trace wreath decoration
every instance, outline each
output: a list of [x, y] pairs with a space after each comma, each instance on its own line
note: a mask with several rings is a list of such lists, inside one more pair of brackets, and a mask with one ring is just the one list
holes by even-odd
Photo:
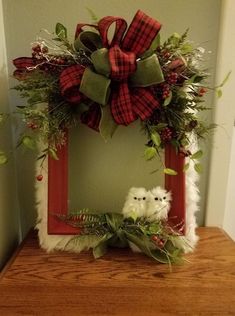
[[[182, 35], [175, 33], [161, 44], [159, 32], [162, 24], [138, 10], [128, 28], [126, 21], [120, 17], [107, 16], [90, 24], [78, 24], [73, 44], [69, 41], [66, 27], [58, 22], [53, 35], [46, 31], [44, 37], [39, 37], [32, 47], [32, 57], [17, 57], [13, 62], [16, 68], [13, 76], [20, 81], [15, 88], [23, 98], [27, 99], [26, 105], [18, 107], [18, 111], [27, 127], [27, 132], [22, 134], [19, 143], [31, 149], [35, 149], [39, 143], [45, 146], [39, 156], [41, 172], [37, 175], [38, 182], [43, 179], [42, 171], [48, 155], [58, 160], [58, 150], [66, 144], [67, 130], [77, 125], [79, 121], [101, 134], [106, 141], [110, 139], [119, 125], [127, 126], [138, 119], [147, 138], [144, 147], [145, 160], [150, 160], [157, 156], [161, 159], [160, 151], [168, 146], [173, 147], [176, 153], [188, 159], [184, 167], [184, 173], [193, 164], [194, 171], [200, 173], [201, 166], [198, 160], [204, 153], [196, 147], [195, 153], [190, 150], [192, 142], [205, 137], [214, 125], [209, 125], [198, 117], [197, 113], [208, 109], [203, 103], [203, 97], [210, 88], [206, 83], [209, 75], [202, 65], [204, 48], [195, 48], [187, 38], [188, 30]], [[69, 249], [71, 243], [77, 243], [78, 251], [91, 246], [95, 257], [103, 255], [109, 245], [125, 247], [128, 243], [133, 250], [139, 250], [161, 262], [175, 263], [181, 260], [184, 249], [188, 247], [187, 240], [181, 233], [182, 227], [176, 227], [167, 220], [167, 215], [151, 219], [149, 215], [139, 213], [132, 209], [129, 213], [117, 214], [111, 213], [99, 214], [85, 210], [80, 210], [65, 216], [54, 214], [56, 218], [77, 229], [78, 234], [69, 238], [63, 247]], [[162, 163], [164, 173], [173, 176], [177, 175], [177, 171]], [[116, 26], [110, 40], [108, 34], [113, 23]], [[218, 87], [214, 88], [220, 96], [223, 83]]]

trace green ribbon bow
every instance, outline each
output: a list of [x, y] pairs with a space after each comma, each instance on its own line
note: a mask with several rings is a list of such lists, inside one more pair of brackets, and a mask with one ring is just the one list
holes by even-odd
[[[76, 50], [83, 50], [91, 55], [91, 59], [94, 66], [86, 69], [83, 75], [79, 90], [90, 99], [102, 105], [107, 105], [111, 91], [110, 87], [111, 81], [109, 78], [111, 69], [109, 58], [109, 50], [102, 47], [102, 42], [101, 38], [97, 33], [89, 31], [82, 31], [75, 41], [74, 46]], [[156, 54], [153, 53], [149, 56], [149, 52], [153, 51], [153, 47], [151, 47], [148, 53], [146, 51], [144, 55], [148, 57], [136, 60], [137, 66], [136, 70], [129, 78], [129, 83], [131, 87], [146, 87], [161, 83], [164, 79], [160, 64]]]

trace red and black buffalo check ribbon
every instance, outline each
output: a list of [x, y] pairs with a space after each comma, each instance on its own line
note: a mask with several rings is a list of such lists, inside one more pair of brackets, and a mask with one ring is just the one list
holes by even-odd
[[[160, 23], [148, 16], [140, 10], [138, 10], [127, 30], [127, 23], [123, 18], [110, 16], [105, 17], [100, 20], [97, 25], [83, 24], [77, 24], [76, 37], [83, 31], [83, 26], [92, 26], [99, 32], [102, 42], [103, 47], [108, 48], [108, 55], [110, 66], [111, 92], [108, 102], [111, 108], [112, 115], [116, 123], [122, 125], [127, 125], [139, 118], [143, 120], [147, 119], [160, 104], [153, 94], [150, 87], [132, 87], [129, 83], [129, 76], [136, 72], [137, 63], [137, 59], [147, 51], [158, 33], [161, 27]], [[68, 66], [60, 75], [60, 81], [61, 93], [69, 102], [79, 104], [82, 100], [87, 98], [79, 89], [83, 74], [86, 68], [82, 65], [76, 65]], [[35, 67], [39, 61], [32, 58], [22, 57], [14, 60], [13, 62], [17, 69], [14, 74], [18, 79], [24, 79], [24, 74], [27, 75], [29, 67]], [[93, 129], [98, 130], [99, 122], [101, 115], [100, 106], [94, 102], [90, 109], [85, 114], [81, 116], [81, 120]], [[111, 41], [108, 40], [108, 33], [110, 26], [115, 22], [115, 30]]]
[[[139, 10], [136, 14], [127, 31], [127, 23], [123, 18], [110, 16], [104, 17], [98, 22], [98, 26], [83, 24], [78, 24], [76, 32], [76, 37], [81, 33], [84, 26], [93, 26], [99, 31], [102, 41], [103, 47], [108, 49], [109, 62], [111, 67], [110, 78], [112, 80], [111, 89], [111, 94], [109, 102], [111, 108], [111, 112], [116, 123], [123, 125], [128, 125], [139, 117], [142, 120], [147, 119], [160, 104], [149, 88], [134, 88], [130, 86], [128, 80], [129, 76], [136, 71], [136, 61], [144, 52], [148, 50], [151, 44], [157, 35], [161, 27], [160, 23], [145, 14]], [[82, 94], [79, 89], [82, 77], [81, 75], [84, 70], [83, 66], [77, 65], [73, 67], [72, 72], [67, 69], [61, 74], [61, 89], [65, 96], [67, 92], [71, 101], [78, 101], [82, 99]], [[93, 106], [85, 116], [91, 128], [91, 122], [97, 122], [97, 107]], [[113, 37], [111, 41], [108, 40], [108, 33], [110, 26], [115, 22], [115, 29]], [[70, 88], [66, 88], [69, 82], [71, 83]], [[97, 129], [97, 125], [92, 128]], [[82, 122], [84, 120], [82, 115]]]

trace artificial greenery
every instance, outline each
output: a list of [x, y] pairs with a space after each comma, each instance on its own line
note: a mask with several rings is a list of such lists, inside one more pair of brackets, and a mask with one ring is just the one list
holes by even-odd
[[[191, 42], [187, 40], [187, 31], [181, 36], [175, 33], [161, 44], [159, 34], [148, 51], [141, 58], [145, 58], [153, 53], [157, 55], [165, 80], [162, 84], [151, 87], [160, 103], [160, 105], [147, 120], [141, 121], [142, 127], [146, 134], [147, 140], [144, 151], [146, 160], [150, 160], [159, 154], [166, 144], [171, 143], [182, 155], [191, 157], [194, 162], [193, 155], [202, 156], [197, 153], [192, 153], [186, 149], [189, 144], [189, 134], [194, 133], [199, 138], [204, 138], [215, 125], [206, 123], [198, 119], [197, 113], [208, 109], [203, 102], [203, 97], [209, 88], [206, 83], [209, 74], [201, 66], [204, 52], [202, 48], [194, 48]], [[26, 101], [26, 105], [18, 107], [17, 112], [22, 118], [28, 128], [22, 135], [18, 143], [24, 145], [31, 149], [35, 148], [37, 143], [49, 144], [38, 157], [44, 160], [49, 153], [57, 160], [56, 150], [66, 142], [65, 135], [65, 130], [77, 125], [81, 114], [88, 110], [90, 105], [89, 99], [77, 104], [70, 104], [62, 95], [60, 90], [59, 77], [62, 71], [67, 67], [78, 64], [91, 67], [92, 63], [89, 53], [79, 49], [75, 49], [74, 44], [69, 42], [66, 28], [59, 22], [55, 29], [55, 35], [48, 39], [42, 38], [32, 45], [32, 57], [35, 63], [24, 72], [15, 71], [14, 75], [20, 82], [15, 88]], [[105, 107], [102, 107], [102, 117], [99, 132], [106, 140], [113, 134], [117, 126]], [[163, 164], [165, 173], [174, 175], [177, 173]], [[200, 171], [198, 161], [195, 170]]]
[[90, 213], [89, 210], [80, 210], [82, 211], [73, 212], [68, 215], [54, 215], [59, 219], [69, 225], [78, 229], [78, 234], [68, 242], [72, 243], [77, 242], [81, 244], [84, 236], [95, 236], [97, 241], [95, 246], [93, 249], [93, 254], [96, 259], [104, 255], [109, 247], [127, 247], [129, 242], [138, 247], [143, 253], [161, 263], [182, 263], [183, 246], [188, 246], [186, 241], [178, 231], [168, 223], [160, 220], [156, 221], [149, 221], [146, 217], [134, 218], [135, 217], [124, 218], [122, 214], [116, 213], [105, 213], [107, 214]]

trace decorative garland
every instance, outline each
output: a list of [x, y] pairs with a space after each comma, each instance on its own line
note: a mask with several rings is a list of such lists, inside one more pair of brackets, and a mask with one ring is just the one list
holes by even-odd
[[[209, 74], [201, 66], [202, 57], [204, 52], [203, 48], [194, 48], [191, 42], [187, 40], [187, 31], [182, 35], [175, 33], [161, 44], [159, 32], [161, 25], [155, 20], [149, 17], [139, 10], [125, 34], [127, 24], [124, 19], [115, 17], [104, 17], [96, 24], [78, 24], [74, 43], [69, 42], [66, 28], [60, 23], [56, 24], [55, 34], [47, 34], [47, 38], [39, 38], [32, 46], [32, 57], [23, 57], [13, 60], [16, 69], [13, 76], [21, 82], [14, 88], [19, 92], [20, 96], [27, 99], [26, 105], [18, 107], [18, 111], [29, 130], [23, 134], [19, 142], [29, 148], [34, 149], [37, 143], [49, 144], [38, 157], [44, 161], [48, 154], [57, 159], [56, 150], [65, 143], [65, 130], [77, 125], [79, 120], [91, 128], [97, 131], [107, 140], [112, 136], [118, 125], [129, 125], [138, 118], [147, 137], [144, 154], [147, 161], [159, 155], [160, 150], [170, 143], [184, 156], [188, 156], [193, 160], [202, 156], [202, 150], [192, 153], [185, 149], [190, 143], [189, 139], [190, 133], [195, 133], [198, 138], [204, 138], [209, 131], [213, 128], [214, 124], [208, 124], [197, 117], [196, 113], [209, 109], [203, 103], [203, 96], [210, 88], [206, 83]], [[110, 43], [107, 38], [107, 33], [112, 23], [116, 23], [116, 28]], [[165, 173], [174, 175], [176, 172], [163, 164]], [[198, 163], [194, 165], [197, 172], [201, 172], [201, 167]], [[217, 87], [218, 94], [222, 94], [219, 88], [223, 84]], [[84, 27], [90, 27], [90, 31], [84, 31]], [[39, 174], [38, 181], [42, 180]]]
[[97, 242], [95, 246], [93, 246], [93, 254], [96, 259], [102, 256], [106, 253], [108, 247], [118, 247], [122, 248], [132, 244], [134, 244], [140, 251], [161, 263], [178, 263], [182, 262], [183, 245], [187, 244], [185, 239], [178, 240], [182, 237], [180, 233], [165, 221], [161, 220], [150, 221], [149, 218], [141, 217], [136, 218], [130, 217], [126, 218], [121, 214], [116, 213], [98, 214], [92, 214], [88, 210], [78, 211], [67, 216], [58, 216], [59, 219], [74, 227], [78, 228], [80, 234], [69, 240], [69, 243], [81, 243], [83, 235], [96, 236]]
[[[159, 32], [162, 25], [139, 10], [128, 28], [125, 19], [111, 16], [105, 17], [93, 24], [78, 24], [73, 44], [68, 40], [67, 29], [61, 23], [57, 23], [54, 34], [46, 32], [46, 37], [40, 38], [32, 45], [32, 57], [20, 57], [13, 61], [16, 68], [13, 76], [20, 81], [15, 88], [23, 98], [27, 99], [25, 106], [19, 106], [17, 111], [21, 116], [28, 129], [21, 137], [19, 143], [31, 149], [35, 149], [39, 143], [46, 145], [37, 159], [41, 159], [41, 171], [37, 176], [38, 182], [43, 179], [43, 164], [48, 154], [57, 160], [57, 149], [66, 143], [66, 131], [80, 121], [101, 134], [105, 141], [112, 137], [118, 125], [126, 126], [138, 119], [147, 137], [144, 153], [146, 160], [150, 160], [157, 156], [161, 158], [160, 152], [167, 145], [172, 145], [178, 153], [194, 162], [194, 171], [201, 173], [201, 165], [196, 160], [202, 156], [202, 149], [192, 153], [189, 149], [192, 138], [204, 138], [215, 124], [208, 125], [197, 117], [197, 113], [208, 109], [203, 103], [204, 94], [211, 88], [207, 86], [208, 73], [201, 67], [204, 49], [194, 47], [187, 39], [188, 30], [182, 35], [175, 33], [161, 44]], [[132, 213], [127, 216], [120, 214], [95, 214], [88, 211], [79, 211], [66, 216], [54, 215], [59, 219], [78, 229], [78, 235], [68, 239], [68, 243], [81, 243], [84, 235], [94, 237], [92, 245], [95, 258], [103, 255], [108, 245], [123, 246], [135, 244], [141, 251], [160, 262], [176, 263], [180, 261], [183, 250], [188, 246], [185, 238], [176, 230], [180, 227], [173, 227], [167, 221], [167, 217], [151, 219], [147, 216], [138, 215], [134, 208]], [[162, 162], [164, 173], [174, 176], [178, 173]], [[110, 27], [114, 22], [116, 26], [110, 42], [107, 36]], [[224, 82], [215, 89], [220, 97]], [[4, 161], [5, 154], [0, 152], [0, 161]], [[184, 166], [184, 172], [190, 167], [189, 162]], [[83, 29], [89, 26], [89, 30]]]

